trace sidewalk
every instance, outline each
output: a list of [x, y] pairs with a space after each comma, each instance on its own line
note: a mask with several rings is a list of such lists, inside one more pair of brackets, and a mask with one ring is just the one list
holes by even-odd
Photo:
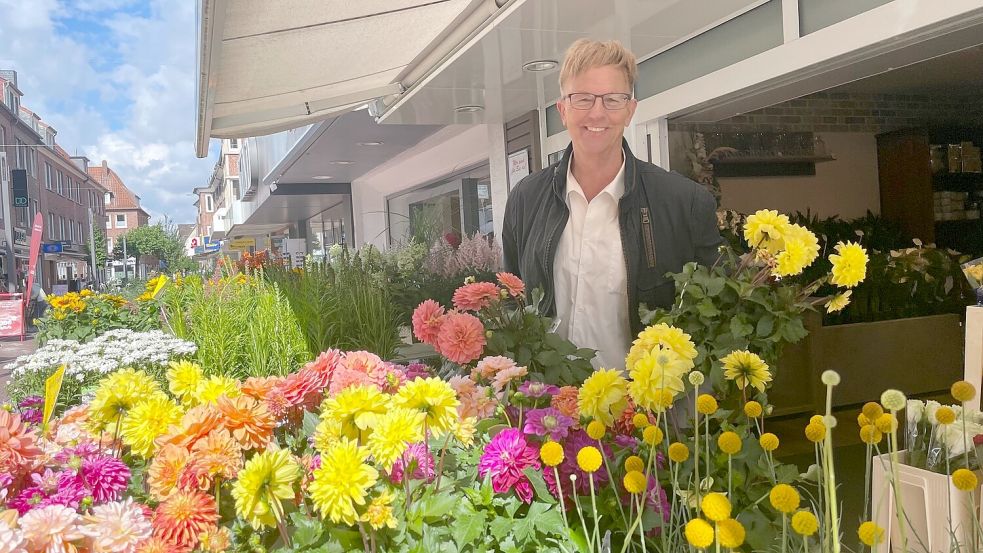
[[5, 338], [0, 341], [0, 403], [7, 401], [6, 388], [9, 377], [9, 371], [4, 367], [9, 363], [19, 356], [31, 353], [35, 351], [36, 345], [34, 335], [28, 335], [23, 342], [15, 338]]

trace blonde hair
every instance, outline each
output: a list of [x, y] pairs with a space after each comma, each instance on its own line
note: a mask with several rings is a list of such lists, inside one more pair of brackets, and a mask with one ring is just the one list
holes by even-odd
[[564, 93], [569, 92], [564, 89], [564, 83], [592, 68], [610, 65], [615, 65], [624, 72], [629, 88], [629, 93], [633, 92], [634, 84], [637, 74], [637, 62], [633, 53], [616, 40], [606, 41], [597, 41], [583, 38], [577, 40], [567, 49], [559, 76], [559, 84]]

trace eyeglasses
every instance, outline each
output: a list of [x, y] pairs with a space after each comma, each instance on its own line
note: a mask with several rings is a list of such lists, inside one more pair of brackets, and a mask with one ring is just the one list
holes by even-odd
[[573, 109], [584, 110], [588, 110], [592, 109], [596, 102], [597, 98], [601, 98], [603, 107], [608, 110], [619, 110], [625, 108], [632, 97], [630, 94], [622, 93], [609, 93], [601, 95], [597, 95], [590, 93], [572, 93], [565, 96]]

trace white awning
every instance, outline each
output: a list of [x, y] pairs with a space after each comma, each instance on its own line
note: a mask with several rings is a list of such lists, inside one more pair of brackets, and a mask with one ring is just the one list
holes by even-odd
[[284, 0], [201, 0], [196, 153], [205, 158], [210, 137], [235, 138], [258, 136], [301, 126], [359, 107], [377, 98], [399, 94], [444, 60], [494, 16], [501, 6], [523, 0]]

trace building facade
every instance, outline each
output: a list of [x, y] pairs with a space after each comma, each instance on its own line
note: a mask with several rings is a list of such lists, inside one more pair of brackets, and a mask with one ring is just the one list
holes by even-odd
[[[106, 160], [102, 160], [101, 164], [87, 167], [90, 178], [104, 188], [103, 201], [106, 216], [105, 223], [107, 248], [111, 256], [117, 244], [127, 232], [149, 224], [149, 214], [140, 206], [140, 197], [127, 188], [118, 174], [109, 167]], [[126, 278], [146, 278], [151, 269], [152, 261], [147, 259], [137, 259], [127, 254], [124, 259], [113, 259], [107, 268], [107, 277], [111, 279]]]

